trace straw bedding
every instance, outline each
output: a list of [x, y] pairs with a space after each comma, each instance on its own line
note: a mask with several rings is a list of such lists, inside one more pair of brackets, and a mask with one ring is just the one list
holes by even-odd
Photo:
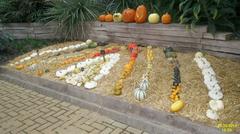
[[[124, 82], [123, 94], [117, 97], [132, 103], [136, 103], [140, 105], [154, 108], [160, 110], [169, 112], [169, 110], [171, 103], [169, 97], [173, 80], [173, 67], [165, 57], [162, 48], [153, 48], [154, 59], [153, 62], [153, 69], [150, 75], [150, 86], [147, 92], [147, 98], [140, 102], [135, 99], [133, 95], [133, 90], [137, 87], [146, 68], [146, 47], [141, 47], [141, 51], [138, 56], [137, 60], [132, 73]], [[176, 113], [180, 116], [185, 117], [191, 120], [204, 123], [210, 126], [216, 126], [218, 122], [208, 119], [205, 115], [208, 105], [209, 100], [207, 88], [203, 82], [203, 78], [201, 71], [193, 60], [194, 56], [194, 53], [177, 53], [177, 58], [180, 64], [181, 77], [182, 81], [181, 86], [183, 91], [179, 94], [180, 98], [187, 104], [180, 112]], [[225, 109], [220, 112], [220, 122], [225, 123], [239, 123], [240, 121], [240, 61], [233, 61], [229, 59], [216, 57], [206, 54], [205, 56], [212, 66], [217, 75], [217, 79], [220, 83], [224, 94], [223, 102], [224, 100]], [[120, 51], [121, 57], [117, 64], [112, 68], [110, 74], [106, 76], [98, 82], [98, 87], [91, 91], [106, 95], [114, 96], [112, 90], [116, 81], [120, 79], [120, 75], [124, 65], [127, 63], [130, 57], [126, 48], [122, 47], [122, 51]], [[55, 76], [55, 71], [61, 68], [67, 67], [67, 65], [63, 66], [59, 66], [58, 62], [69, 56], [79, 55], [89, 53], [93, 51], [98, 51], [101, 47], [93, 49], [88, 49], [78, 52], [65, 54], [49, 58], [48, 60], [55, 58], [51, 65], [46, 65], [50, 72], [43, 75], [43, 77], [54, 80], [58, 80]], [[67, 42], [69, 43], [58, 44], [49, 48], [63, 47], [64, 46], [76, 43], [77, 42]], [[120, 45], [118, 44], [111, 44], [105, 47]], [[26, 73], [34, 74], [26, 70], [22, 70]], [[39, 62], [44, 59], [35, 59]], [[19, 57], [14, 60], [15, 61], [21, 57]]]

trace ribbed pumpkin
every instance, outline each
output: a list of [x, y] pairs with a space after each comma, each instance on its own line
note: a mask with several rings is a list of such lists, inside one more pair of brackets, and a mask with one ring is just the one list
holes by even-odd
[[122, 22], [128, 23], [135, 22], [135, 15], [136, 13], [134, 9], [127, 8], [129, 9], [125, 9], [122, 14], [123, 16], [122, 20], [124, 21]]
[[147, 17], [147, 8], [143, 5], [139, 5], [141, 6], [138, 6], [136, 10], [135, 21], [137, 23], [144, 23], [146, 21]]
[[172, 20], [171, 15], [167, 13], [165, 13], [161, 18], [162, 23], [165, 24], [170, 24]]
[[105, 22], [112, 22], [113, 20], [113, 15], [109, 13], [109, 15], [108, 13], [105, 17]]
[[146, 98], [146, 91], [139, 88], [136, 88], [134, 91], [134, 95], [137, 100], [140, 101]]
[[100, 15], [98, 19], [100, 22], [104, 22], [105, 20], [105, 16], [107, 15]]

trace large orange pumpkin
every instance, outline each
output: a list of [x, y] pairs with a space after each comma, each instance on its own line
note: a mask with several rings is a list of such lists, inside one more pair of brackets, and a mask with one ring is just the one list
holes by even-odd
[[122, 14], [123, 16], [122, 20], [124, 21], [122, 22], [128, 23], [135, 22], [135, 15], [136, 13], [134, 9], [127, 8], [129, 9], [125, 9]]
[[161, 20], [164, 25], [165, 24], [170, 24], [172, 20], [171, 15], [167, 13], [165, 14], [161, 17]]
[[99, 21], [104, 22], [105, 20], [105, 16], [107, 15], [100, 15], [98, 19]]
[[147, 17], [147, 8], [143, 5], [141, 5], [137, 7], [136, 12], [135, 19], [136, 23], [144, 23], [146, 21]]
[[113, 20], [113, 15], [111, 14], [107, 14], [105, 17], [105, 22], [112, 22]]

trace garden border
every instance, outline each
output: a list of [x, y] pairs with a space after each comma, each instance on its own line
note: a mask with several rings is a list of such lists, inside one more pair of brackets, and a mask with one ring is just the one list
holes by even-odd
[[110, 96], [104, 96], [84, 89], [79, 87], [61, 83], [62, 82], [53, 81], [46, 79], [33, 76], [17, 71], [9, 69], [0, 65], [0, 79], [8, 81], [23, 87], [29, 89], [33, 90], [45, 95], [53, 97], [60, 100], [69, 102], [90, 110], [96, 111], [113, 119], [130, 125], [134, 127], [139, 128], [150, 133], [155, 134], [161, 133], [168, 134], [168, 133], [175, 134], [188, 134], [192, 133], [197, 134], [204, 134], [209, 133], [220, 134], [224, 133], [219, 130], [219, 129], [207, 126], [201, 123], [197, 123], [193, 122], [186, 118], [177, 116], [176, 114], [160, 111], [147, 107], [143, 107], [139, 105], [129, 103], [116, 97]]

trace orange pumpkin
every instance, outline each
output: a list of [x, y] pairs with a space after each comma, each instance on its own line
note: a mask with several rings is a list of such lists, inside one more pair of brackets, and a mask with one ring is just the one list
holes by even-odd
[[113, 20], [113, 15], [111, 14], [107, 14], [105, 17], [105, 22], [112, 22]]
[[128, 23], [135, 22], [135, 15], [136, 13], [134, 9], [127, 8], [129, 9], [125, 9], [122, 14], [123, 16], [122, 20], [124, 21], [122, 22]]
[[137, 7], [136, 12], [135, 19], [136, 23], [144, 23], [146, 21], [147, 17], [147, 8], [143, 5], [141, 5]]
[[162, 23], [165, 24], [170, 24], [172, 20], [172, 19], [171, 15], [167, 13], [165, 13], [161, 18]]
[[100, 22], [104, 22], [105, 20], [105, 16], [107, 15], [100, 15], [98, 19]]

